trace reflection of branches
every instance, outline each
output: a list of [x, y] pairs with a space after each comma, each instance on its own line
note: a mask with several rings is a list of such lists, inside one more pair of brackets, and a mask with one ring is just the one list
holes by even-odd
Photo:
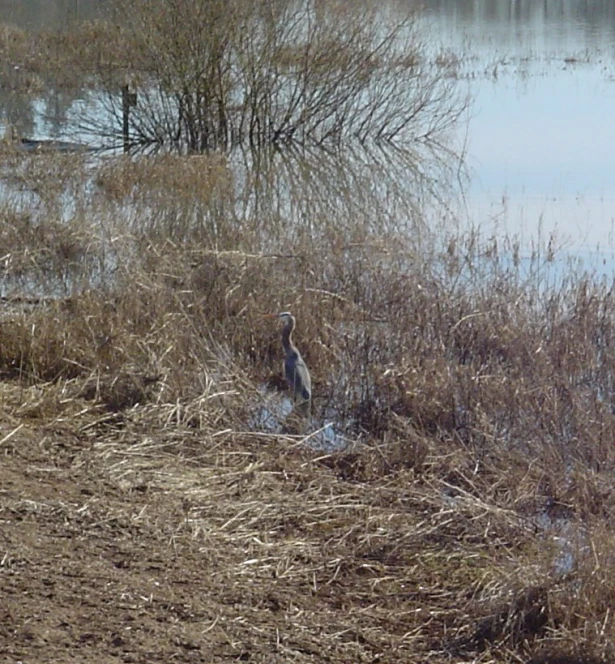
[[226, 249], [238, 249], [252, 252], [285, 250], [294, 245], [317, 248], [342, 238], [357, 243], [369, 237], [400, 233], [410, 238], [423, 237], [426, 231], [425, 208], [440, 209], [459, 191], [457, 176], [459, 161], [451, 152], [417, 144], [413, 150], [350, 141], [343, 149], [272, 147], [257, 150], [237, 148], [228, 155], [186, 158], [166, 155], [108, 162], [99, 176], [103, 195], [107, 183], [112, 194], [118, 187], [126, 194], [112, 197], [114, 225], [127, 228], [148, 242], [152, 235], [171, 238], [176, 242]]
[[[273, 147], [258, 150], [236, 149], [232, 153], [185, 158], [174, 154], [88, 161], [75, 155], [14, 155], [7, 166], [6, 190], [16, 191], [4, 214], [7, 247], [14, 229], [21, 229], [24, 239], [40, 244], [37, 268], [42, 275], [49, 255], [52, 270], [66, 258], [76, 269], [65, 282], [68, 289], [78, 268], [97, 269], [102, 280], [122, 261], [136, 259], [141, 248], [160, 243], [188, 248], [224, 250], [252, 253], [319, 255], [322, 259], [311, 264], [325, 266], [331, 253], [380, 251], [395, 252], [396, 247], [424, 248], [433, 236], [425, 224], [424, 208], [449, 200], [456, 185], [457, 163], [448, 151], [438, 152], [432, 147], [416, 145], [414, 150], [354, 142], [341, 149]], [[359, 273], [353, 283], [370, 290]]]
[[252, 224], [255, 229], [273, 238], [283, 230], [294, 229], [295, 234], [309, 232], [312, 239], [333, 226], [341, 230], [345, 228], [353, 235], [360, 231], [385, 232], [404, 227], [409, 230], [422, 222], [424, 205], [445, 204], [452, 189], [458, 185], [459, 157], [439, 145], [417, 144], [413, 150], [374, 143], [349, 143], [342, 149], [329, 150], [321, 148], [283, 149], [256, 152], [250, 151], [237, 152], [232, 160], [236, 186], [235, 194], [238, 213], [244, 224]]
[[407, 10], [364, 6], [361, 12], [352, 11], [340, 0], [256, 3], [246, 0], [134, 0], [128, 8], [121, 2], [121, 13], [131, 69], [116, 70], [107, 64], [99, 73], [99, 84], [106, 92], [107, 118], [115, 122], [100, 133], [119, 134], [121, 107], [118, 89], [127, 76], [138, 91], [139, 104], [130, 114], [130, 136], [135, 143], [157, 143], [171, 149], [193, 153], [245, 143], [255, 146], [267, 144], [339, 145], [348, 140], [415, 141], [438, 137], [456, 123], [467, 102], [458, 92], [453, 63], [431, 57], [419, 34], [415, 16]]

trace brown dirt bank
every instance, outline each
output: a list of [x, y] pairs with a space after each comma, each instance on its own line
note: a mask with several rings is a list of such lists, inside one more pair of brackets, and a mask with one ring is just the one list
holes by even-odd
[[[324, 455], [282, 436], [161, 426], [162, 407], [137, 406], [121, 414], [109, 414], [91, 402], [67, 397], [66, 386], [23, 387], [4, 382], [0, 412], [0, 491], [2, 619], [0, 623], [0, 650], [7, 661], [48, 662], [229, 662], [381, 662], [520, 661], [601, 661], [579, 653], [577, 659], [557, 660], [544, 652], [574, 651], [565, 605], [576, 582], [553, 571], [554, 545], [530, 516], [522, 516], [522, 486], [515, 499], [516, 510], [498, 506], [511, 498], [497, 499], [488, 458], [478, 474], [460, 446], [437, 450], [428, 440], [416, 441], [422, 456], [372, 450]], [[525, 495], [526, 508], [535, 509], [536, 496]]]

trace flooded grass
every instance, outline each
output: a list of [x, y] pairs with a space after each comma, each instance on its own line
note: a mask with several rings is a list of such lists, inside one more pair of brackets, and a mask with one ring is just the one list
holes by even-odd
[[73, 25], [70, 31], [30, 34], [10, 26], [1, 26], [0, 55], [7, 64], [0, 72], [0, 83], [22, 97], [40, 94], [45, 86], [64, 91], [82, 90], [81, 102], [91, 93], [98, 101], [93, 112], [82, 111], [82, 126], [106, 145], [145, 146], [194, 154], [239, 145], [340, 145], [351, 139], [360, 141], [407, 142], [436, 139], [456, 125], [468, 103], [449, 71], [456, 66], [448, 59], [429, 54], [414, 10], [398, 6], [387, 11], [364, 2], [361, 18], [337, 0], [327, 2], [271, 5], [267, 10], [248, 1], [219, 2], [158, 0], [154, 2], [112, 3], [106, 19]]
[[[548, 288], [498, 251], [468, 236], [445, 242], [357, 213], [366, 203], [351, 190], [333, 192], [336, 216], [321, 215], [313, 234], [271, 212], [269, 232], [267, 207], [237, 185], [223, 157], [110, 159], [86, 167], [61, 155], [32, 155], [11, 171], [39, 203], [8, 197], [3, 205], [0, 237], [5, 294], [0, 321], [0, 372], [3, 377], [3, 447], [8, 459], [19, 459], [22, 428], [62, 427], [63, 435], [88, 438], [74, 458], [126, 493], [145, 486], [184, 503], [184, 512], [150, 528], [170, 529], [179, 548], [207, 546], [216, 560], [199, 560], [200, 573], [213, 579], [208, 590], [227, 632], [265, 655], [274, 648], [318, 649], [334, 662], [380, 654], [396, 661], [609, 661], [613, 656], [612, 580], [613, 520], [615, 310], [610, 285], [576, 273]], [[314, 395], [310, 431], [298, 436], [283, 432], [284, 395], [261, 386], [279, 382], [282, 355], [278, 327], [262, 314], [288, 309], [297, 317], [296, 341], [311, 371]], [[327, 450], [309, 439], [329, 426], [336, 432]], [[229, 601], [242, 594], [243, 605]]]

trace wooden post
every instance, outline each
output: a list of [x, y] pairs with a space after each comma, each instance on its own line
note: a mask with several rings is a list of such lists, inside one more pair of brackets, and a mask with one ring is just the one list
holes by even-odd
[[129, 123], [130, 107], [136, 107], [137, 103], [137, 93], [131, 93], [129, 90], [129, 84], [124, 84], [121, 89], [122, 95], [122, 126], [123, 148], [125, 153], [129, 152], [130, 146]]

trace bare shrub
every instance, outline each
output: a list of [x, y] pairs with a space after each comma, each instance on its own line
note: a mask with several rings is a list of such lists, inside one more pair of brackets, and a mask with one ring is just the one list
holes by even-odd
[[138, 92], [138, 106], [131, 111], [131, 142], [154, 143], [196, 152], [246, 141], [256, 145], [285, 142], [338, 144], [348, 138], [437, 142], [458, 119], [467, 102], [457, 88], [454, 62], [433, 58], [420, 38], [412, 12], [361, 5], [361, 12], [335, 0], [324, 2], [290, 3], [217, 2], [194, 0], [138, 2], [117, 6], [117, 21], [132, 63], [130, 69], [102, 68], [100, 73], [111, 94], [105, 101], [117, 127], [121, 126], [122, 104], [115, 92], [122, 81], [129, 81]]

